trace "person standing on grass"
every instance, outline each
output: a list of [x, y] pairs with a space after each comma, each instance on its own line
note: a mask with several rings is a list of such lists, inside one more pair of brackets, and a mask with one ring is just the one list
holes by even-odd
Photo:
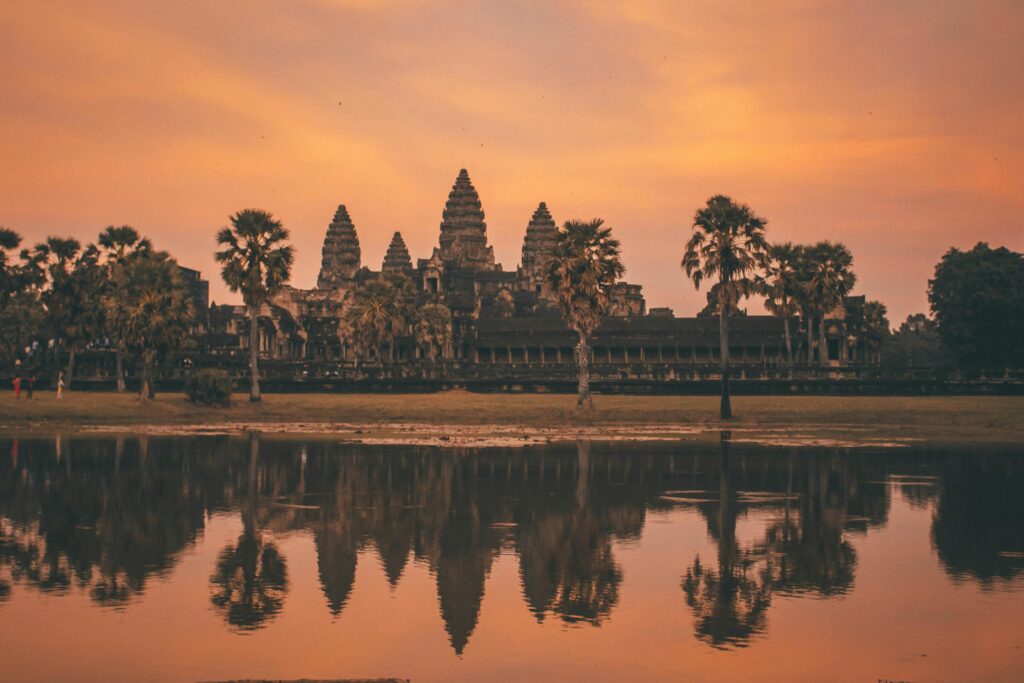
[[57, 400], [62, 400], [65, 383], [63, 379], [63, 371], [58, 372], [57, 393]]
[[16, 400], [20, 398], [21, 386], [21, 381], [20, 374], [16, 374], [12, 382], [13, 387], [14, 391], [14, 397]]
[[34, 384], [35, 380], [34, 371], [30, 371], [27, 378], [27, 391], [26, 396], [27, 400], [32, 400], [34, 396]]

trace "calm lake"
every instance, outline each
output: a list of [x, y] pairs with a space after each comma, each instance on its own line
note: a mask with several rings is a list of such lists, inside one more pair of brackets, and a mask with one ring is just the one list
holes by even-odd
[[311, 437], [0, 438], [0, 681], [199, 681], [251, 678], [398, 677], [426, 681], [821, 681], [1024, 681], [1024, 449], [768, 447], [735, 442], [581, 443], [517, 449], [450, 449], [362, 446]]

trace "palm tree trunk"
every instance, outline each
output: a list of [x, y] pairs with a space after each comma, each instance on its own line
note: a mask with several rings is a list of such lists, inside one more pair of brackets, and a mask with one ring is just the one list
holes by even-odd
[[721, 419], [730, 419], [732, 416], [730, 394], [730, 362], [728, 334], [729, 330], [729, 317], [727, 305], [723, 304], [720, 308], [720, 351], [722, 371], [720, 414]]
[[72, 384], [75, 360], [76, 352], [75, 346], [71, 344], [69, 354], [68, 363], [66, 371], [66, 388], [70, 389]]
[[814, 324], [813, 317], [809, 312], [806, 316], [807, 334], [807, 365], [810, 369], [814, 364], [814, 343], [813, 330]]
[[819, 363], [821, 367], [825, 367], [828, 360], [828, 351], [826, 335], [826, 327], [824, 313], [819, 320], [819, 337], [818, 341], [819, 347]]
[[249, 306], [250, 326], [250, 373], [251, 377], [250, 398], [250, 402], [257, 402], [261, 400], [258, 374], [258, 308], [254, 306]]
[[143, 353], [142, 374], [139, 395], [139, 400], [144, 401], [152, 398], [151, 385], [151, 352], [145, 350]]
[[576, 505], [578, 510], [584, 509], [588, 499], [588, 490], [590, 466], [590, 442], [586, 439], [577, 439], [577, 478], [575, 494]]
[[789, 366], [789, 372], [791, 378], [794, 366], [794, 361], [790, 328], [790, 320], [788, 316], [783, 318], [784, 324], [784, 331], [787, 354]]
[[578, 368], [578, 387], [577, 408], [592, 407], [592, 400], [590, 386], [590, 351], [586, 333], [579, 332], [579, 342], [576, 349]]
[[126, 386], [123, 365], [123, 348], [121, 344], [118, 344], [115, 352], [116, 368], [116, 374], [117, 392], [126, 392]]

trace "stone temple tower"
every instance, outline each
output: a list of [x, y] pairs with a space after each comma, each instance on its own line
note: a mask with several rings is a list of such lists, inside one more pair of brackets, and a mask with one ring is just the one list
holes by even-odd
[[322, 251], [322, 264], [317, 283], [318, 289], [336, 289], [352, 281], [361, 267], [361, 253], [357, 233], [345, 206], [340, 204], [329, 227], [325, 238]]
[[440, 228], [440, 258], [446, 263], [476, 270], [495, 270], [495, 263], [493, 249], [487, 245], [486, 226], [480, 198], [472, 184], [466, 170], [462, 168], [450, 193], [443, 212]]
[[557, 230], [556, 225], [545, 203], [541, 202], [532, 217], [527, 227], [522, 250], [522, 267], [524, 272], [532, 274], [542, 266], [542, 260], [554, 249]]
[[541, 202], [537, 208], [527, 226], [522, 252], [522, 261], [518, 276], [519, 288], [533, 292], [541, 299], [553, 303], [555, 299], [554, 295], [546, 281], [545, 274], [546, 260], [555, 248], [557, 231], [556, 225], [545, 203]]
[[403, 272], [408, 273], [412, 271], [412, 261], [408, 250], [400, 233], [396, 231], [388, 248], [382, 264], [382, 272]]

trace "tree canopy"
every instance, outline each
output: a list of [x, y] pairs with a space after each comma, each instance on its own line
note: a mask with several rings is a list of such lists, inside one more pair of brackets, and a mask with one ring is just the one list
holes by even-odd
[[963, 366], [982, 367], [1004, 367], [1024, 363], [1024, 256], [1003, 247], [992, 249], [987, 243], [981, 242], [967, 252], [952, 247], [937, 264], [934, 276], [928, 283], [928, 299], [942, 340]]

